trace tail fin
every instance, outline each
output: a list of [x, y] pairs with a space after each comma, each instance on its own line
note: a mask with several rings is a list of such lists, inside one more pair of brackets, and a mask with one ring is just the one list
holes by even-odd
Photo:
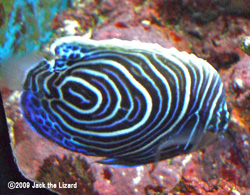
[[0, 65], [0, 88], [4, 87], [9, 89], [12, 90], [19, 90], [22, 88], [22, 84], [26, 74], [27, 70], [33, 66], [38, 64], [39, 63], [44, 59], [42, 55], [41, 55], [39, 51], [33, 51], [32, 53], [19, 57], [10, 57], [3, 60]]

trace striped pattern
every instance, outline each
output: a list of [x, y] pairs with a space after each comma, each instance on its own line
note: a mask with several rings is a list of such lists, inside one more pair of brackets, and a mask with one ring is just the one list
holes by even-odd
[[100, 163], [128, 165], [129, 166], [149, 163], [169, 158], [181, 154], [187, 153], [203, 147], [217, 134], [225, 131], [229, 119], [222, 82], [219, 75], [213, 67], [205, 61], [185, 52], [180, 52], [173, 48], [165, 49], [155, 44], [143, 43], [136, 41], [108, 40], [98, 41], [83, 39], [79, 37], [65, 37], [57, 40], [51, 46], [51, 50], [57, 58], [49, 62], [45, 60], [28, 71], [23, 87], [21, 99], [21, 105], [24, 116], [33, 129], [45, 137], [70, 150], [90, 155], [108, 157]]

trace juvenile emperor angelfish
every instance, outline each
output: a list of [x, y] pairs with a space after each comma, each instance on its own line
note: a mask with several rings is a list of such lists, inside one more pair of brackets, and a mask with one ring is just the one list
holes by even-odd
[[226, 129], [229, 118], [222, 81], [218, 73], [210, 64], [194, 55], [178, 51], [174, 48], [166, 49], [156, 44], [144, 43], [137, 41], [125, 41], [116, 39], [96, 41], [73, 36], [58, 38], [49, 48], [55, 57], [52, 61], [44, 60], [28, 70], [23, 85], [21, 100], [21, 106], [24, 117], [33, 129], [50, 140], [67, 149], [88, 155], [106, 157], [100, 163], [131, 166], [155, 162], [199, 149], [207, 145], [219, 134], [223, 133]]

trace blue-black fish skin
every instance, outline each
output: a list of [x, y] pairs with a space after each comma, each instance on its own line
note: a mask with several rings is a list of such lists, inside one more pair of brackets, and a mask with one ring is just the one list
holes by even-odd
[[28, 71], [24, 82], [21, 98], [21, 107], [25, 118], [35, 131], [65, 148], [88, 155], [107, 157], [107, 159], [99, 162], [110, 164], [118, 164], [130, 166], [150, 163], [193, 151], [201, 148], [211, 141], [210, 139], [226, 130], [229, 117], [222, 83], [219, 75], [213, 67], [205, 61], [185, 52], [180, 52], [173, 48], [167, 49], [155, 44], [143, 43], [136, 41], [109, 40], [97, 41], [75, 37], [65, 37], [55, 41], [51, 46], [51, 52], [55, 53], [56, 59], [49, 61], [45, 60]]

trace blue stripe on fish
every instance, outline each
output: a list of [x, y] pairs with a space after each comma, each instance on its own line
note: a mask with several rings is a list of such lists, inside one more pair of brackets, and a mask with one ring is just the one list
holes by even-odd
[[226, 130], [229, 117], [222, 83], [219, 75], [215, 69], [205, 61], [191, 54], [180, 52], [173, 48], [167, 50], [156, 44], [144, 43], [137, 41], [123, 41], [118, 39], [97, 41], [75, 37], [64, 37], [55, 41], [51, 46], [51, 51], [57, 58], [50, 61], [45, 60], [29, 70], [24, 81], [21, 99], [21, 107], [25, 118], [32, 128], [45, 137], [70, 150], [90, 155], [106, 157], [101, 163], [126, 165], [131, 166], [144, 164], [166, 159], [178, 155], [188, 153], [206, 146], [210, 140]]

